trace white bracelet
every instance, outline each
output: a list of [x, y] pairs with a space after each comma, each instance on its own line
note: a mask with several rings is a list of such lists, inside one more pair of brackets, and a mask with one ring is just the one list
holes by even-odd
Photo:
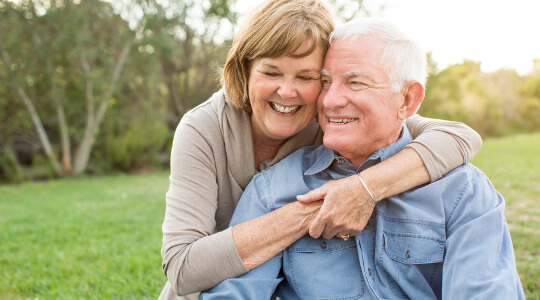
[[358, 173], [358, 177], [366, 190], [369, 195], [374, 203], [377, 204], [377, 202], [374, 198], [372, 194], [368, 188], [366, 184], [360, 175], [360, 173]]

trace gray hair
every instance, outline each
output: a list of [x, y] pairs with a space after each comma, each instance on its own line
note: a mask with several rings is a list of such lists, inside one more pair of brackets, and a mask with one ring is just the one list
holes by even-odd
[[359, 37], [363, 35], [372, 35], [380, 38], [386, 42], [386, 45], [380, 61], [379, 66], [388, 74], [391, 86], [391, 90], [396, 93], [400, 91], [408, 81], [417, 81], [425, 88], [427, 77], [426, 64], [426, 56], [414, 40], [410, 39], [391, 23], [380, 18], [361, 18], [346, 23], [336, 27], [330, 36], [330, 44], [339, 39], [346, 39], [352, 42]]

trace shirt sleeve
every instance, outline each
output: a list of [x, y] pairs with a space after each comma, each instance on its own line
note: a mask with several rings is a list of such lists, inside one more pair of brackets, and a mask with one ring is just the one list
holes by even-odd
[[216, 175], [216, 168], [211, 145], [216, 142], [207, 137], [203, 130], [193, 118], [186, 114], [180, 123], [175, 133], [171, 154], [171, 166], [170, 185], [166, 197], [166, 207], [163, 225], [163, 242], [161, 253], [163, 261], [162, 266], [172, 288], [177, 295], [186, 295], [204, 290], [214, 286], [226, 278], [236, 277], [247, 272], [238, 254], [233, 241], [231, 229], [215, 233], [216, 223], [215, 216], [217, 208], [218, 190]]
[[509, 230], [504, 215], [505, 202], [501, 195], [497, 192], [483, 173], [477, 171], [474, 176], [469, 179], [457, 193], [457, 198], [447, 208], [450, 212], [447, 222], [447, 232], [446, 251], [443, 269], [443, 299], [467, 299], [473, 295], [478, 299], [525, 299], [520, 280], [516, 268], [514, 252]]
[[[237, 278], [230, 278], [225, 280], [215, 287], [200, 294], [199, 299], [271, 299], [274, 292], [279, 284], [283, 279], [283, 275], [280, 271], [282, 267], [282, 251], [268, 261], [245, 274]], [[247, 187], [238, 204], [233, 215], [230, 225], [231, 226], [250, 220], [268, 213], [270, 210], [265, 200], [269, 195], [265, 180], [262, 174], [258, 174]]]
[[421, 158], [430, 176], [432, 182], [437, 180], [456, 167], [471, 161], [482, 145], [482, 140], [479, 134], [471, 128], [463, 123], [429, 118], [425, 118], [415, 114], [406, 120], [406, 125], [414, 139], [406, 146], [415, 150]]

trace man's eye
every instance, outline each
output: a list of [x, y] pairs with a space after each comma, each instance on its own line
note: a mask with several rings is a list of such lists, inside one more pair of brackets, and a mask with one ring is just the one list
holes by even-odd
[[331, 80], [327, 79], [322, 79], [322, 84], [323, 88], [327, 88], [330, 87], [331, 83]]
[[350, 83], [349, 81], [349, 86], [354, 89], [362, 89], [367, 88], [367, 85], [365, 83], [356, 81], [351, 81]]

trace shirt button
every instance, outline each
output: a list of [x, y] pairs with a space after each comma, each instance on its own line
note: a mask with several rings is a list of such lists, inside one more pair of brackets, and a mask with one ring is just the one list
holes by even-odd
[[410, 257], [410, 252], [408, 249], [405, 254], [405, 258], [409, 259]]
[[323, 249], [327, 248], [327, 244], [324, 242], [323, 241], [320, 245], [321, 248]]
[[370, 268], [368, 268], [368, 273], [370, 277], [372, 274], [372, 272]]
[[344, 159], [340, 157], [337, 159], [338, 164], [344, 164]]
[[368, 222], [365, 227], [365, 229], [369, 229], [370, 225]]

